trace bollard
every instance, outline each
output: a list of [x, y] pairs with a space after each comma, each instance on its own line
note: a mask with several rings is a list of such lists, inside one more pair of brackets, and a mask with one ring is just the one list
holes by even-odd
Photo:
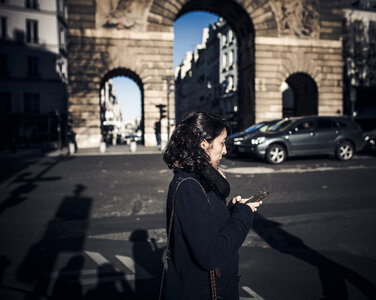
[[75, 144], [73, 142], [69, 142], [68, 144], [68, 148], [69, 154], [72, 154], [76, 152]]
[[130, 146], [130, 152], [136, 152], [137, 148], [137, 144], [136, 141], [131, 141]]
[[101, 142], [100, 144], [100, 148], [99, 146], [100, 153], [105, 153], [106, 151], [106, 143], [105, 142]]

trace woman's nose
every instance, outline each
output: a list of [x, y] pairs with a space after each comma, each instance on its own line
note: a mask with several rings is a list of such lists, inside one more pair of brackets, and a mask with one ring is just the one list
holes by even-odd
[[225, 144], [222, 151], [222, 155], [226, 155], [227, 153], [226, 145]]

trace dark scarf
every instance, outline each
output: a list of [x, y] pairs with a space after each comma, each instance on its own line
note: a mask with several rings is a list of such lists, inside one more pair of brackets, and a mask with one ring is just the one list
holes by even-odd
[[212, 184], [222, 198], [225, 199], [230, 193], [230, 185], [226, 179], [210, 164], [208, 164], [208, 165], [205, 169], [200, 172], [202, 176]]

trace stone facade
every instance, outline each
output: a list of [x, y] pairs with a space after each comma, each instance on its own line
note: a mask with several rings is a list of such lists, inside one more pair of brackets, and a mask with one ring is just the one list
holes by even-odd
[[[316, 83], [318, 90], [318, 115], [329, 115], [342, 113], [342, 72], [343, 67], [341, 34], [342, 18], [341, 1], [307, 0], [190, 0], [72, 0], [68, 2], [69, 12], [69, 110], [77, 140], [78, 147], [98, 147], [100, 139], [99, 89], [104, 79], [113, 74], [129, 76], [138, 83], [142, 92], [142, 105], [144, 140], [146, 146], [155, 145], [154, 125], [159, 116], [158, 104], [167, 104], [167, 86], [162, 77], [173, 76], [173, 24], [175, 20], [186, 13], [197, 10], [209, 11], [218, 14], [226, 20], [234, 31], [238, 40], [238, 51], [239, 127], [243, 128], [255, 122], [282, 117], [282, 100], [281, 85], [291, 75], [302, 72], [308, 74]], [[175, 116], [173, 98], [170, 94], [170, 117]]]
[[226, 21], [221, 19], [207, 27], [203, 29], [202, 42], [194, 51], [188, 51], [181, 65], [175, 69], [175, 101], [176, 121], [178, 122], [188, 113], [194, 110], [206, 110], [221, 116], [230, 122], [235, 128], [237, 125], [237, 112], [238, 108], [237, 85], [237, 41], [235, 35]]
[[45, 0], [33, 1], [13, 0], [15, 1], [1, 1], [0, 6], [0, 148], [17, 145], [48, 144], [61, 144], [64, 130], [64, 121], [66, 117], [67, 103], [67, 51], [66, 37], [67, 27], [67, 9], [64, 0], [54, 1]]

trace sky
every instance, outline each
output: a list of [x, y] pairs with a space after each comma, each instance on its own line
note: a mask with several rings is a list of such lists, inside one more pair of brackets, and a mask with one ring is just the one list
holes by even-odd
[[[210, 13], [202, 12], [194, 12], [183, 15], [174, 24], [174, 69], [183, 61], [186, 52], [194, 50], [198, 44], [201, 44], [202, 40], [202, 34], [203, 28], [208, 27], [210, 23], [216, 22], [218, 20], [218, 16]], [[132, 120], [141, 114], [141, 94], [140, 90], [135, 82], [129, 78], [125, 77], [113, 77], [113, 86], [115, 90], [117, 98], [120, 104], [123, 117], [126, 120]]]

